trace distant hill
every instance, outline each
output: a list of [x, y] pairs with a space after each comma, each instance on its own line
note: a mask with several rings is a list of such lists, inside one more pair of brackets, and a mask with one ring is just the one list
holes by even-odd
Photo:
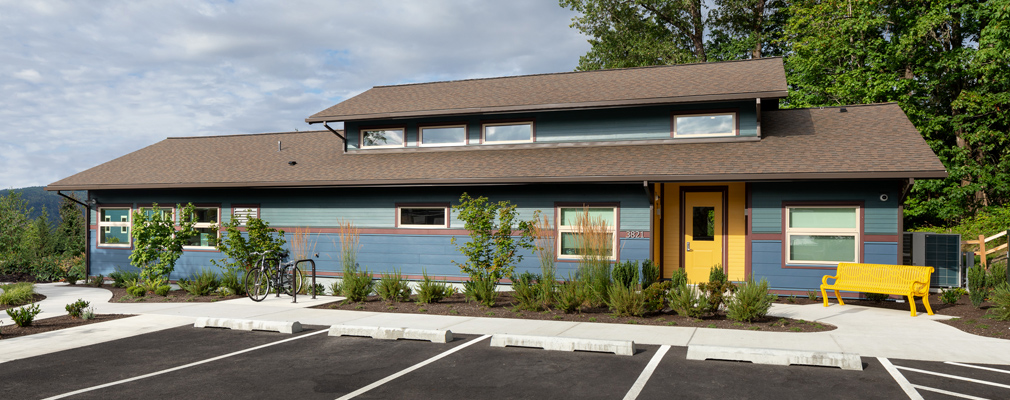
[[[44, 207], [47, 213], [48, 218], [51, 224], [56, 225], [60, 222], [59, 211], [59, 207], [60, 203], [63, 198], [54, 192], [48, 192], [44, 190], [42, 186], [29, 187], [12, 189], [0, 189], [0, 197], [5, 197], [10, 192], [20, 192], [22, 199], [27, 200], [28, 208], [32, 210], [29, 215], [30, 219], [35, 219], [41, 215]], [[74, 192], [79, 199], [83, 199], [85, 195], [84, 191]], [[67, 191], [63, 193], [70, 195]]]

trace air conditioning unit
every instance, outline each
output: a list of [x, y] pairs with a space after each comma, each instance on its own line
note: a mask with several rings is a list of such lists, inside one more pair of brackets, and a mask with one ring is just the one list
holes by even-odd
[[945, 234], [925, 232], [905, 232], [903, 236], [903, 265], [933, 266], [934, 270], [931, 279], [930, 286], [934, 288], [945, 287], [962, 287], [963, 277], [961, 246], [961, 236], [957, 234]]

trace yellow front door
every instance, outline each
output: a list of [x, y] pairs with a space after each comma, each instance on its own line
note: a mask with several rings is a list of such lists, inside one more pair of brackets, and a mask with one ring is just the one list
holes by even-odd
[[688, 279], [690, 283], [707, 282], [711, 268], [716, 265], [722, 267], [723, 253], [723, 205], [722, 192], [684, 192], [684, 230], [683, 234], [684, 264]]

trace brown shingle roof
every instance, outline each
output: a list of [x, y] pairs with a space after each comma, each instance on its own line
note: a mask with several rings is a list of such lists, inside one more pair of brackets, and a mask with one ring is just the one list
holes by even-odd
[[[327, 131], [185, 138], [171, 138], [48, 185], [47, 190], [71, 190], [133, 188], [340, 186], [491, 183], [672, 181], [863, 178], [938, 178], [947, 176], [943, 166], [897, 104], [848, 106], [845, 114], [837, 108], [782, 110], [764, 113], [762, 140], [717, 143], [609, 144], [558, 146], [519, 145], [506, 147], [492, 146], [424, 151], [342, 153], [341, 140]], [[277, 152], [277, 142], [282, 141], [283, 151]]]
[[752, 60], [547, 74], [375, 87], [307, 118], [307, 122], [337, 121], [458, 114], [506, 112], [528, 110], [547, 110], [687, 102], [786, 97], [787, 87], [781, 58], [764, 58]]

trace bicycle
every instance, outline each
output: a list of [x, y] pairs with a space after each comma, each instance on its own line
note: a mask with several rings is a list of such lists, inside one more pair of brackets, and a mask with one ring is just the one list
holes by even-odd
[[281, 263], [281, 258], [268, 258], [270, 251], [252, 253], [262, 257], [257, 266], [247, 272], [244, 280], [244, 284], [248, 297], [252, 300], [258, 302], [263, 300], [273, 290], [279, 298], [281, 292], [294, 297], [306, 288], [301, 270], [297, 266], [298, 261], [292, 261]]

